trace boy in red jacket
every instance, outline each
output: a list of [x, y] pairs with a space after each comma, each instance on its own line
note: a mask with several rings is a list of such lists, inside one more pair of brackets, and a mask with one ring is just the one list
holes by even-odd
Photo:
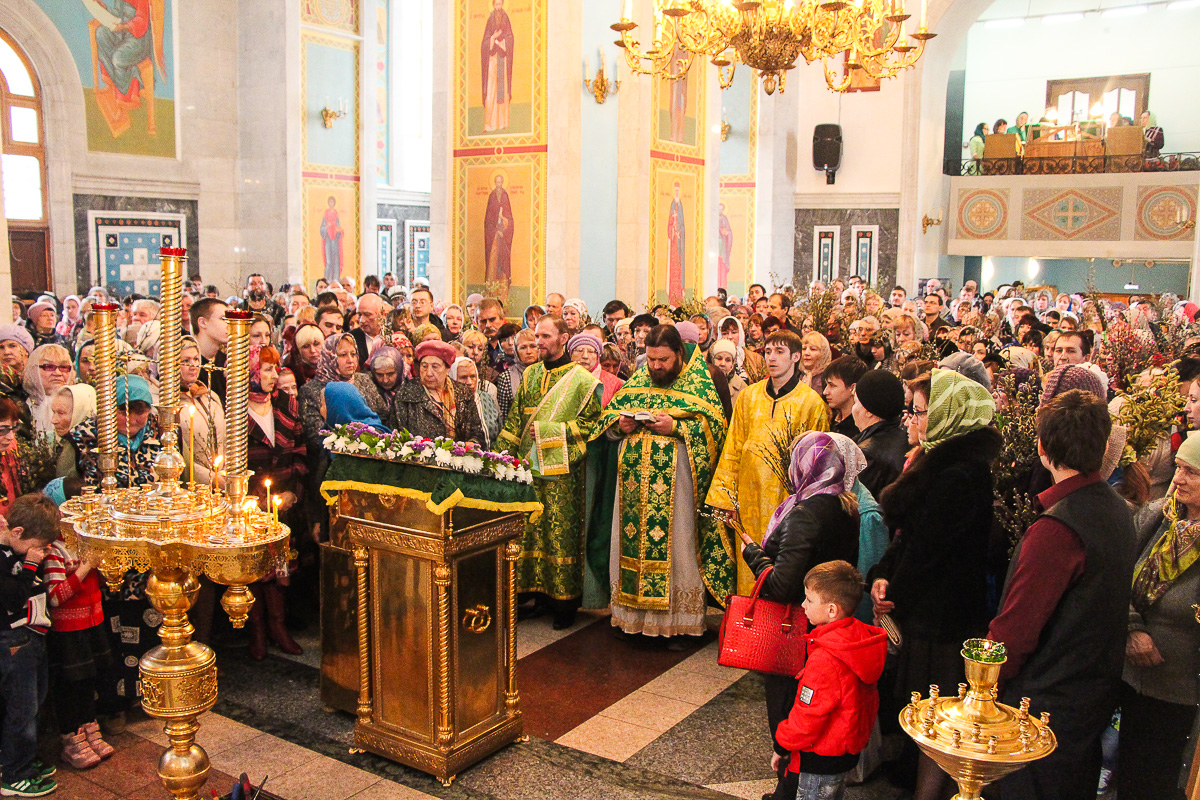
[[856, 766], [861, 750], [866, 746], [879, 708], [877, 682], [883, 670], [887, 649], [885, 632], [851, 617], [864, 593], [863, 577], [846, 561], [831, 561], [813, 567], [806, 575], [804, 609], [813, 629], [806, 635], [807, 659], [803, 670], [798, 676], [800, 685], [789, 717], [777, 726], [777, 741], [792, 752], [787, 770], [799, 773], [798, 800], [842, 800], [847, 773]]

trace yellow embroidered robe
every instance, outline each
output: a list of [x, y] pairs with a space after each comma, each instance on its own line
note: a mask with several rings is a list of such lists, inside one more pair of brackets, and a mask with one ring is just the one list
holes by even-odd
[[[802, 381], [781, 398], [772, 398], [767, 392], [770, 378], [745, 388], [737, 396], [727, 438], [706, 501], [709, 506], [727, 511], [738, 510], [742, 527], [756, 541], [761, 542], [771, 515], [787, 495], [785, 487], [771, 467], [768, 458], [778, 459], [779, 448], [809, 430], [829, 431], [828, 409], [820, 396]], [[754, 585], [754, 575], [742, 559], [737, 558], [737, 594], [749, 595]]]

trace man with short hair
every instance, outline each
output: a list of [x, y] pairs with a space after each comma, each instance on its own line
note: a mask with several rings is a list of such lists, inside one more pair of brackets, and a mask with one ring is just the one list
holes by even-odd
[[287, 312], [288, 315], [295, 315], [303, 308], [308, 306], [312, 303], [306, 293], [302, 292], [294, 292], [289, 299], [289, 306]]
[[500, 371], [505, 368], [505, 355], [498, 338], [498, 334], [505, 321], [503, 304], [495, 298], [484, 298], [479, 305], [477, 324], [479, 331], [487, 337], [488, 343], [488, 364], [495, 370]]
[[367, 293], [358, 299], [357, 304], [358, 320], [359, 326], [350, 332], [357, 345], [360, 369], [364, 368], [368, 358], [373, 350], [382, 343], [382, 331], [385, 305], [380, 295], [376, 293]]
[[363, 284], [364, 294], [374, 293], [379, 294], [381, 285], [378, 277], [373, 275], [369, 275], [364, 278]]
[[905, 288], [899, 285], [895, 285], [891, 292], [889, 300], [889, 305], [894, 308], [902, 307], [907, 298], [907, 293]]
[[181, 298], [181, 332], [185, 335], [192, 335], [190, 313], [190, 309], [198, 297], [194, 294], [185, 290]]
[[[228, 307], [223, 301], [213, 298], [204, 298], [193, 304], [191, 311], [191, 323], [201, 355], [201, 370], [199, 382], [209, 387], [221, 400], [224, 405], [226, 390], [226, 380], [224, 371], [226, 356], [222, 349], [228, 340], [228, 328], [224, 317]], [[211, 364], [214, 369], [204, 369]]]
[[433, 311], [433, 293], [426, 287], [419, 287], [412, 290], [410, 302], [410, 314], [412, 318], [414, 329], [422, 324], [429, 323], [438, 328], [443, 342], [452, 338], [441, 319]]
[[784, 294], [780, 293], [775, 293], [770, 295], [768, 302], [768, 315], [779, 321], [781, 330], [786, 330], [790, 328], [790, 324], [788, 321], [788, 313], [792, 304], [791, 299]]
[[203, 293], [204, 297], [208, 298], [219, 299], [220, 295], [219, 288], [215, 285], [209, 284], [204, 286]]
[[551, 293], [547, 295], [546, 308], [546, 314], [562, 317], [562, 310], [566, 299], [561, 293]]
[[1090, 344], [1084, 335], [1078, 331], [1061, 331], [1053, 344], [1053, 348], [1051, 352], [1054, 368], [1063, 366], [1083, 363], [1090, 353]]
[[1060, 394], [1039, 410], [1037, 425], [1039, 457], [1054, 479], [1054, 486], [1037, 496], [1042, 512], [1019, 541], [1011, 559], [999, 613], [990, 624], [988, 638], [1005, 643], [1008, 657], [1001, 669], [1002, 701], [1015, 706], [1028, 696], [1033, 713], [1049, 712], [1058, 744], [1053, 753], [1029, 764], [996, 784], [1001, 800], [1065, 800], [1094, 797], [1101, 764], [1101, 739], [1117, 703], [1125, 660], [1137, 535], [1129, 507], [1100, 474], [1112, 423], [1104, 398], [1076, 388]]
[[868, 367], [862, 360], [852, 355], [846, 355], [833, 360], [822, 373], [825, 383], [822, 394], [830, 408], [832, 417], [830, 430], [855, 439], [860, 432], [855, 423], [852, 413], [855, 397], [855, 385], [859, 379], [868, 372]]
[[747, 291], [746, 304], [752, 307], [759, 298], [766, 296], [766, 292], [765, 287], [761, 284], [755, 283], [750, 285]]
[[942, 328], [948, 328], [949, 326], [945, 319], [941, 316], [944, 303], [943, 297], [935, 292], [930, 292], [924, 297], [922, 322], [926, 325], [928, 332], [927, 341], [933, 342], [937, 329]]
[[[713, 597], [723, 598], [734, 592], [736, 571], [721, 523], [701, 514], [700, 499], [706, 497], [726, 431], [721, 401], [705, 360], [698, 349], [687, 349], [674, 325], [658, 325], [646, 335], [646, 366], [636, 371], [610, 401], [595, 430], [620, 442], [610, 551], [611, 619], [624, 633], [666, 637], [699, 636], [705, 632], [706, 588]], [[670, 649], [684, 649], [691, 642], [675, 638], [667, 644]]]
[[160, 307], [159, 303], [150, 299], [143, 298], [134, 301], [131, 308], [132, 312], [132, 321], [140, 325], [143, 325], [158, 318]]
[[[769, 461], [775, 454], [779, 442], [791, 442], [807, 431], [827, 431], [829, 427], [828, 413], [821, 397], [802, 380], [803, 370], [799, 364], [803, 348], [801, 337], [792, 331], [776, 331], [767, 337], [764, 348], [768, 379], [754, 383], [739, 392], [735, 400], [727, 437], [705, 503], [730, 515], [757, 542], [761, 542], [772, 514], [789, 493]], [[749, 595], [755, 580], [754, 574], [742, 559], [737, 559], [737, 593]]]
[[397, 280], [395, 276], [392, 272], [385, 272], [383, 276], [383, 287], [385, 291], [389, 291], [397, 285]]
[[614, 299], [608, 302], [604, 307], [602, 312], [604, 318], [606, 339], [609, 341], [615, 341], [615, 331], [617, 322], [630, 316], [631, 312], [629, 308], [623, 301]]
[[248, 310], [265, 314], [271, 318], [277, 327], [284, 315], [284, 309], [280, 307], [270, 298], [267, 284], [264, 277], [258, 273], [253, 273], [248, 277], [243, 308]]
[[322, 306], [317, 309], [315, 321], [325, 338], [327, 338], [335, 333], [342, 333], [344, 326], [344, 316], [341, 310], [336, 306]]
[[875, 369], [865, 373], [856, 381], [851, 416], [860, 433], [856, 440], [866, 459], [867, 467], [859, 474], [859, 479], [875, 499], [879, 498], [883, 490], [898, 477], [903, 469], [909, 449], [907, 431], [901, 422], [905, 402], [903, 384], [897, 376], [883, 369]]
[[555, 630], [571, 626], [583, 593], [585, 506], [586, 477], [583, 460], [592, 431], [601, 412], [602, 385], [592, 373], [572, 361], [565, 349], [570, 336], [562, 318], [546, 315], [539, 320], [534, 330], [541, 360], [527, 367], [514, 394], [511, 410], [497, 439], [497, 447], [507, 449], [539, 473], [533, 484], [544, 510], [534, 522], [527, 516], [521, 541], [521, 555], [516, 567], [518, 591], [536, 593], [535, 606], [551, 605]]

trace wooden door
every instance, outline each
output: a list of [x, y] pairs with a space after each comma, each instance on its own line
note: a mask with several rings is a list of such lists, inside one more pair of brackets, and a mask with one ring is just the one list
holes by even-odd
[[44, 229], [23, 230], [9, 227], [9, 237], [12, 287], [14, 293], [19, 294], [29, 291], [47, 291], [49, 286], [48, 231]]

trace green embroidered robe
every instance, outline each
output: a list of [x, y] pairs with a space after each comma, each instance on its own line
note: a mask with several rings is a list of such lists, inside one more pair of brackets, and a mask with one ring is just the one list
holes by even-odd
[[[655, 386], [645, 366], [637, 371], [609, 402], [596, 429], [598, 436], [620, 420], [621, 412], [667, 413], [676, 421], [673, 433], [663, 437], [642, 427], [622, 440], [619, 456], [619, 505], [613, 512], [620, 515], [619, 567], [614, 602], [633, 608], [656, 610], [669, 608], [670, 600], [672, 518], [676, 507], [675, 487], [676, 447], [684, 447], [693, 479], [692, 509], [702, 509], [720, 454], [727, 426], [720, 398], [699, 348], [688, 348], [688, 363], [670, 387]], [[712, 518], [696, 517], [698, 557], [702, 580], [717, 602], [723, 603], [735, 586], [735, 556], [721, 524]]]
[[522, 541], [522, 553], [516, 569], [518, 590], [543, 592], [554, 599], [572, 599], [582, 595], [585, 520], [580, 512], [586, 502], [584, 467], [588, 441], [601, 411], [601, 383], [588, 371], [573, 363], [549, 370], [540, 361], [526, 368], [514, 397], [510, 412], [496, 444], [529, 463], [542, 477], [535, 477], [534, 488], [545, 509], [536, 522], [526, 521]]

